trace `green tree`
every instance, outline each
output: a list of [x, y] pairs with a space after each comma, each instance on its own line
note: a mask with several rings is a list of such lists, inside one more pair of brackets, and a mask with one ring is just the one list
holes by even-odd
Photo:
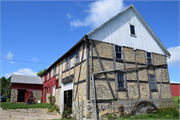
[[[11, 85], [11, 82], [10, 81], [11, 81], [11, 76], [7, 79], [7, 81], [6, 81], [7, 83], [6, 83], [6, 89], [9, 87], [9, 89], [7, 90], [7, 92], [6, 92], [6, 98], [10, 98], [11, 97], [11, 86], [10, 86]], [[10, 86], [10, 87], [9, 86]]]
[[40, 71], [36, 74], [39, 76], [44, 72], [47, 70], [45, 69]]
[[[11, 77], [8, 78], [7, 80], [5, 77], [3, 77], [1, 79], [1, 95], [4, 94], [3, 96], [6, 96], [6, 98], [10, 98], [11, 95], [11, 87], [9, 87], [11, 83], [10, 82], [11, 81]], [[10, 88], [7, 90], [8, 87]], [[7, 90], [7, 91], [6, 91]], [[5, 92], [6, 92], [6, 93]], [[5, 93], [5, 94], [4, 94]]]
[[2, 77], [1, 80], [1, 96], [5, 91], [6, 85], [6, 81], [7, 82], [5, 77]]

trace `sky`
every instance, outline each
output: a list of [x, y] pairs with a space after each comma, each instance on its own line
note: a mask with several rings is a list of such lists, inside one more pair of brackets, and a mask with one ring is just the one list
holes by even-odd
[[[8, 1], [1, 1], [1, 16], [0, 21], [1, 25], [0, 52], [1, 57], [0, 64], [0, 79], [3, 75], [7, 78], [13, 74], [32, 75], [36, 75], [38, 71], [42, 70], [49, 67], [53, 63], [66, 52], [74, 45], [87, 33], [110, 18], [118, 13], [132, 3], [151, 28], [171, 54], [171, 58], [168, 61], [168, 65], [170, 80], [172, 82], [180, 82], [180, 78], [179, 74], [180, 70], [180, 60], [179, 27], [180, 29], [179, 20], [179, 1], [126, 1], [120, 0], [111, 2], [108, 0], [86, 1], [57, 1], [22, 1]], [[19, 61], [26, 61], [24, 62], [17, 62]]]

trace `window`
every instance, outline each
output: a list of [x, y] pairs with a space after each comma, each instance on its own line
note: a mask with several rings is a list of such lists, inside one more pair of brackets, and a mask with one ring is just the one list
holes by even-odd
[[119, 46], [115, 46], [116, 52], [116, 58], [118, 59], [122, 59], [123, 57], [121, 56], [123, 56], [121, 47]]
[[53, 76], [56, 75], [56, 66], [54, 64], [54, 71], [52, 72], [54, 72]]
[[79, 63], [79, 51], [80, 50], [76, 51], [75, 56], [75, 64]]
[[71, 56], [71, 60], [74, 56], [74, 55], [73, 53]]
[[118, 88], [120, 89], [125, 88], [125, 82], [124, 77], [124, 73], [120, 73], [116, 74], [118, 75]]
[[131, 35], [135, 35], [135, 26], [131, 25], [130, 26]]
[[49, 71], [47, 75], [47, 80], [49, 80]]
[[66, 69], [69, 69], [70, 67], [70, 57], [67, 57], [66, 62]]
[[152, 54], [148, 52], [147, 53], [147, 63], [148, 65], [152, 65]]
[[149, 75], [150, 84], [151, 86], [151, 90], [156, 90], [158, 88], [156, 86], [155, 75]]

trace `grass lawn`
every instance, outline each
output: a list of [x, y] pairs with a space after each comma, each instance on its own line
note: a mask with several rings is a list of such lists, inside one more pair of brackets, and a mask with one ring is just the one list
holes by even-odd
[[173, 97], [174, 101], [175, 107], [180, 107], [180, 103], [178, 103], [178, 99], [180, 99], [180, 96], [175, 96]]
[[1, 107], [4, 109], [22, 109], [26, 108], [24, 109], [29, 108], [51, 108], [50, 104], [48, 103], [44, 103], [30, 104], [24, 105], [24, 103], [15, 103], [5, 102], [1, 102]]

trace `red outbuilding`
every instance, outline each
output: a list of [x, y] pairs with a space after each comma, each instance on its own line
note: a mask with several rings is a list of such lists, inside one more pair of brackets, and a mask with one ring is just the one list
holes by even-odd
[[169, 83], [171, 84], [172, 96], [180, 96], [180, 83]]
[[43, 84], [40, 77], [36, 76], [32, 76], [18, 75], [13, 74], [11, 78], [11, 85], [12, 83], [11, 89], [12, 87], [11, 92], [11, 101], [10, 101], [11, 103], [20, 102], [27, 102], [28, 100], [32, 100], [36, 103], [38, 100], [42, 100], [42, 90]]

